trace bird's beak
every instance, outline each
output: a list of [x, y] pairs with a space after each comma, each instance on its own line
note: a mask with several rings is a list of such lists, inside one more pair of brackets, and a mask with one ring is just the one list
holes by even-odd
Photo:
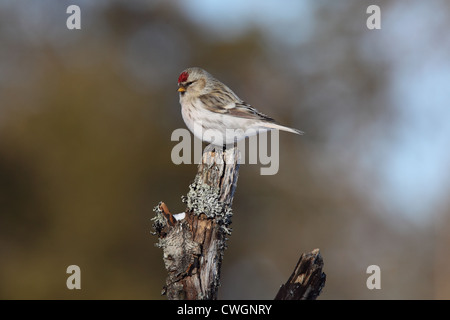
[[186, 91], [186, 88], [182, 86], [180, 86], [177, 91], [182, 93]]

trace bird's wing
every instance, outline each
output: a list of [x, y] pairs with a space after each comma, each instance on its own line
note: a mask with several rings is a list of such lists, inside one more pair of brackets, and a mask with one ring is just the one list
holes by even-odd
[[269, 122], [274, 122], [274, 119], [273, 119], [262, 113], [257, 110], [250, 105], [242, 101], [243, 102], [235, 103], [235, 104], [233, 108], [228, 108], [228, 113], [233, 116], [249, 119], [257, 120], [261, 120]]
[[202, 95], [199, 98], [207, 110], [214, 112], [242, 118], [257, 120], [261, 120], [270, 122], [274, 122], [274, 120], [266, 115], [261, 113], [250, 105], [243, 101], [236, 101], [236, 96], [229, 94], [208, 94]]

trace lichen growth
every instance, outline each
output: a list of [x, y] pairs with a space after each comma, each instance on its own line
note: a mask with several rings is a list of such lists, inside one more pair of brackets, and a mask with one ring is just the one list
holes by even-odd
[[189, 185], [189, 189], [187, 196], [183, 196], [182, 200], [186, 205], [189, 211], [196, 215], [204, 214], [209, 218], [216, 219], [217, 223], [221, 226], [222, 231], [227, 234], [231, 234], [231, 228], [228, 227], [231, 223], [232, 214], [232, 209], [224, 204], [220, 199], [220, 190], [201, 182], [198, 176], [194, 179], [194, 182]]
[[155, 215], [151, 220], [155, 222], [156, 223], [161, 224], [165, 224], [165, 219], [162, 212], [161, 207], [160, 209], [161, 202], [156, 206], [155, 206], [153, 210], [155, 213]]
[[[156, 206], [154, 207], [153, 211], [155, 212], [155, 216], [150, 220], [153, 221], [152, 227], [154, 231], [150, 233], [153, 235], [160, 235], [163, 229], [166, 225], [166, 221], [160, 208], [160, 206], [161, 202]], [[160, 247], [161, 245], [161, 239], [159, 239], [160, 241], [154, 246]]]

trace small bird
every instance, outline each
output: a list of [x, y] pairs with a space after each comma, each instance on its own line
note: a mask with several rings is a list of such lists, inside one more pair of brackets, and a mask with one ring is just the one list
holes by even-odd
[[275, 120], [263, 114], [241, 99], [228, 87], [203, 69], [196, 67], [192, 67], [183, 71], [178, 78], [178, 89], [183, 119], [189, 129], [195, 136], [203, 141], [207, 142], [220, 146], [232, 144], [246, 137], [257, 134], [261, 132], [276, 129], [303, 135], [302, 131], [284, 126], [275, 122]]

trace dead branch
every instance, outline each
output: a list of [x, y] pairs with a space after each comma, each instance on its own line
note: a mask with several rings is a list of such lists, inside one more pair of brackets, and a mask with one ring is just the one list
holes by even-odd
[[319, 249], [315, 249], [310, 253], [302, 254], [293, 272], [286, 283], [282, 285], [274, 300], [314, 300], [320, 295], [321, 291], [325, 284], [326, 276], [322, 271], [323, 266], [324, 264]]
[[237, 147], [224, 150], [218, 148], [219, 150], [210, 145], [205, 150], [194, 181], [189, 187], [189, 192], [183, 200], [187, 206], [183, 219], [178, 220], [169, 211], [165, 204], [161, 203], [155, 208], [156, 214], [154, 228], [159, 238], [158, 246], [163, 249], [163, 258], [168, 275], [163, 293], [171, 300], [185, 299], [190, 300], [216, 299], [218, 288], [220, 284], [220, 271], [227, 238], [231, 231], [230, 227], [232, 214], [231, 207], [238, 177], [239, 163], [239, 155]]

